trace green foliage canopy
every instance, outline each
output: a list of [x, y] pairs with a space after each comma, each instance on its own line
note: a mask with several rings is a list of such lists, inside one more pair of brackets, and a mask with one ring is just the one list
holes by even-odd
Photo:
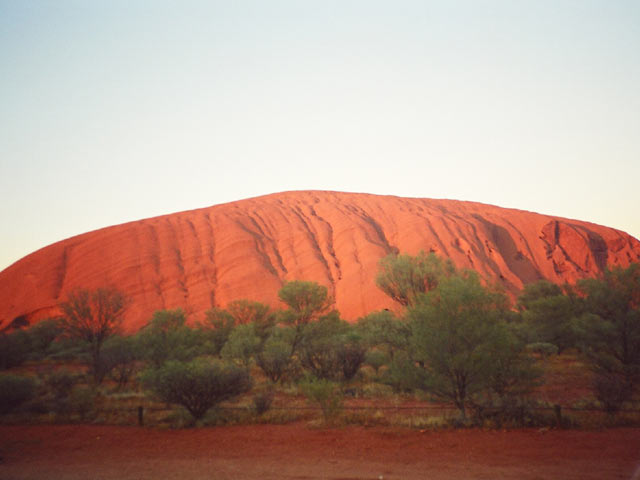
[[169, 361], [159, 368], [146, 370], [141, 378], [144, 385], [151, 390], [163, 401], [183, 406], [188, 410], [195, 420], [202, 418], [209, 409], [221, 402], [237, 396], [250, 390], [252, 385], [251, 378], [247, 370], [233, 365], [211, 362], [201, 359], [197, 359], [187, 363], [175, 361]]
[[201, 354], [201, 338], [196, 330], [186, 325], [186, 314], [180, 309], [175, 310], [160, 310], [155, 312], [147, 325], [138, 333], [138, 340], [144, 357], [157, 367], [170, 360], [187, 361]]
[[548, 343], [557, 346], [560, 353], [568, 348], [576, 347], [577, 341], [576, 318], [580, 316], [582, 309], [582, 302], [571, 292], [568, 296], [561, 287], [546, 280], [541, 281], [526, 285], [518, 300], [518, 305], [522, 312], [522, 318], [529, 337], [528, 343]]
[[416, 257], [404, 254], [391, 254], [381, 259], [379, 263], [379, 273], [376, 279], [376, 283], [381, 290], [396, 302], [405, 307], [414, 304], [419, 296], [435, 288], [441, 279], [456, 272], [451, 260], [443, 260], [433, 253], [426, 254], [421, 251]]
[[584, 295], [586, 312], [580, 319], [580, 332], [583, 349], [596, 376], [594, 384], [597, 396], [606, 404], [609, 411], [614, 410], [637, 391], [640, 381], [640, 264], [632, 264], [627, 268], [616, 267], [606, 271], [601, 278], [584, 279], [578, 282], [578, 290]]
[[424, 388], [437, 397], [453, 403], [465, 418], [468, 406], [489, 390], [503, 395], [516, 390], [526, 390], [520, 379], [536, 377], [533, 373], [525, 375], [529, 365], [524, 360], [522, 348], [511, 334], [503, 320], [508, 310], [508, 302], [504, 295], [492, 291], [483, 286], [475, 272], [462, 272], [440, 280], [436, 288], [420, 298], [417, 304], [409, 309], [412, 331], [412, 356], [424, 370]]

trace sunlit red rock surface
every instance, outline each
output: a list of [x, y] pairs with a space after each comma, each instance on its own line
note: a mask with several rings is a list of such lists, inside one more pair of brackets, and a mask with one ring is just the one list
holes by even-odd
[[584, 222], [470, 202], [314, 191], [281, 193], [113, 226], [76, 236], [41, 249], [0, 272], [0, 327], [23, 315], [31, 322], [55, 314], [57, 305], [73, 287], [116, 286], [132, 298], [125, 322], [129, 331], [144, 325], [156, 309], [181, 307], [189, 313], [192, 320], [199, 320], [210, 306], [224, 306], [231, 300], [245, 298], [280, 306], [276, 293], [284, 281], [299, 279], [312, 280], [328, 286], [343, 317], [351, 321], [371, 311], [396, 307], [375, 285], [378, 260], [392, 251], [415, 254], [424, 249], [451, 258], [458, 266], [474, 268], [488, 281], [500, 283], [513, 295], [526, 283], [545, 278], [555, 282], [574, 282], [580, 278], [597, 275], [604, 267], [640, 261], [640, 241], [620, 231]]

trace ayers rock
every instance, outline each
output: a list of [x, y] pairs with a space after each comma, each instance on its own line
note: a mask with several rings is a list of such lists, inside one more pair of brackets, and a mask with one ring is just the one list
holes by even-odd
[[424, 249], [451, 258], [457, 266], [475, 269], [489, 282], [498, 282], [514, 296], [526, 283], [544, 278], [559, 283], [597, 275], [607, 266], [625, 266], [640, 260], [640, 241], [620, 231], [589, 223], [471, 202], [318, 191], [302, 191], [276, 194], [122, 224], [79, 235], [40, 249], [0, 272], [0, 328], [21, 317], [31, 322], [56, 314], [56, 306], [73, 287], [117, 286], [132, 299], [126, 318], [127, 330], [134, 330], [145, 324], [156, 309], [182, 308], [196, 321], [212, 306], [223, 306], [235, 299], [245, 298], [279, 306], [277, 292], [283, 282], [297, 279], [311, 280], [328, 286], [343, 317], [352, 321], [371, 311], [396, 307], [375, 285], [378, 260], [391, 252], [415, 254]]

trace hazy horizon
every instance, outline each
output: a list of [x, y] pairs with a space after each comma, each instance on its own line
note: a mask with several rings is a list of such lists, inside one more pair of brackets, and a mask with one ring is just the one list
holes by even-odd
[[640, 238], [638, 182], [640, 167], [640, 3], [632, 1], [448, 1], [204, 2], [0, 1], [0, 129], [0, 187], [5, 197], [0, 208], [0, 270], [41, 247], [88, 231], [135, 220], [291, 190], [325, 190], [472, 201], [591, 222], [615, 228]]

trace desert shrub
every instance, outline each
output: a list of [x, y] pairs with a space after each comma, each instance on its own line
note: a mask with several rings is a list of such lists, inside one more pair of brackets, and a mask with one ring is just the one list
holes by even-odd
[[624, 396], [634, 396], [640, 386], [640, 262], [625, 268], [617, 267], [605, 270], [600, 278], [583, 279], [578, 282], [578, 289], [584, 296], [586, 313], [578, 320], [581, 349], [587, 360], [587, 365], [599, 377], [594, 385], [597, 394], [603, 397], [608, 402], [612, 402], [609, 408], [615, 408], [615, 403], [619, 403]]
[[577, 345], [577, 332], [575, 318], [581, 314], [582, 302], [575, 296], [571, 290], [567, 287], [568, 294], [566, 294], [562, 287], [546, 280], [536, 282], [525, 285], [524, 289], [518, 300], [518, 307], [523, 311], [521, 315], [529, 343], [549, 343], [555, 345], [560, 353]]
[[50, 349], [55, 340], [61, 335], [62, 331], [60, 323], [57, 319], [46, 319], [37, 323], [27, 330], [30, 342], [30, 356], [33, 358], [40, 358], [44, 357], [50, 353]]
[[209, 354], [219, 356], [222, 349], [226, 343], [235, 325], [235, 321], [233, 316], [227, 310], [219, 308], [213, 308], [205, 312], [205, 321], [198, 325], [198, 335], [204, 340], [204, 351]]
[[[275, 333], [266, 340], [262, 350], [256, 356], [256, 363], [263, 371], [268, 378], [273, 382], [278, 382], [289, 370], [292, 362], [291, 353], [291, 346], [282, 335]], [[278, 333], [280, 330], [276, 330]]]
[[276, 318], [275, 314], [268, 305], [263, 304], [259, 302], [242, 299], [231, 301], [227, 306], [227, 310], [233, 318], [236, 325], [254, 324], [254, 333], [260, 338], [262, 344], [269, 336], [276, 322]]
[[142, 358], [139, 345], [139, 341], [137, 337], [132, 337], [114, 336], [105, 342], [101, 357], [101, 366], [105, 375], [109, 375], [118, 384], [118, 388], [122, 388], [126, 386], [136, 369], [136, 364], [138, 360]]
[[[487, 353], [491, 359], [491, 368], [485, 372], [485, 389], [479, 396], [479, 402], [492, 407], [498, 407], [504, 411], [515, 410], [517, 414], [528, 402], [528, 398], [535, 388], [542, 383], [542, 369], [538, 368], [534, 359], [524, 351], [522, 344], [508, 328], [499, 328], [491, 334], [490, 348]], [[478, 403], [477, 396], [474, 400]]]
[[7, 369], [18, 366], [25, 362], [28, 358], [31, 346], [29, 336], [26, 332], [20, 330], [7, 334], [0, 334], [0, 369]]
[[432, 290], [437, 287], [439, 281], [453, 273], [455, 269], [451, 260], [444, 260], [433, 253], [426, 254], [421, 251], [416, 257], [404, 254], [391, 253], [379, 261], [379, 272], [376, 278], [376, 284], [387, 295], [402, 306], [406, 307], [414, 304], [420, 295]]
[[376, 375], [378, 375], [380, 368], [388, 364], [389, 362], [389, 358], [387, 354], [379, 350], [373, 350], [366, 352], [364, 363], [368, 365], [374, 369]]
[[406, 322], [397, 318], [392, 312], [385, 310], [371, 313], [364, 317], [359, 319], [355, 327], [356, 331], [366, 345], [370, 348], [375, 348], [381, 351], [386, 352], [389, 358], [393, 358], [396, 352], [401, 351], [407, 351], [408, 345], [410, 330]]
[[51, 373], [45, 377], [43, 383], [46, 389], [46, 392], [43, 398], [48, 411], [51, 411], [58, 415], [67, 415], [71, 413], [72, 408], [70, 400], [73, 390], [80, 380], [80, 376], [73, 373], [67, 370], [63, 369]]
[[298, 352], [299, 360], [303, 367], [315, 377], [331, 380], [351, 380], [357, 373], [365, 358], [366, 348], [360, 337], [348, 323], [341, 319], [338, 314], [335, 312], [305, 326], [299, 345]]
[[145, 370], [141, 377], [143, 384], [158, 396], [162, 401], [179, 405], [187, 409], [196, 421], [201, 419], [210, 408], [223, 401], [234, 397], [251, 389], [251, 379], [247, 370], [231, 364], [225, 364], [218, 362], [211, 362], [200, 359], [186, 363], [184, 362], [170, 361], [158, 368]]
[[342, 335], [349, 329], [348, 324], [335, 315], [329, 315], [305, 326], [298, 347], [298, 357], [303, 367], [314, 377], [330, 380], [338, 380], [341, 375], [341, 365], [338, 354], [342, 341]]
[[342, 395], [340, 390], [334, 382], [324, 379], [319, 379], [312, 377], [308, 377], [298, 385], [309, 401], [318, 405], [322, 411], [322, 413], [325, 424], [329, 423], [339, 415], [342, 409]]
[[85, 342], [89, 345], [89, 362], [90, 370], [93, 374], [95, 383], [99, 384], [101, 380], [100, 356], [104, 342], [120, 330], [129, 300], [122, 292], [113, 287], [103, 287], [95, 290], [90, 290], [78, 288], [68, 293], [66, 301], [62, 302], [59, 306], [62, 312], [60, 319], [60, 324], [65, 336]]
[[80, 421], [85, 421], [95, 409], [95, 402], [96, 394], [95, 390], [87, 386], [73, 389], [67, 401], [68, 407], [68, 413], [75, 414], [77, 415]]
[[422, 370], [416, 366], [414, 362], [405, 354], [400, 354], [395, 356], [393, 360], [389, 363], [388, 369], [384, 371], [380, 378], [380, 382], [391, 387], [397, 393], [408, 393], [421, 388], [424, 384], [424, 375]]
[[36, 383], [32, 378], [8, 374], [6, 375], [0, 375], [0, 414], [5, 414], [10, 412], [32, 398], [33, 398], [36, 392]]
[[325, 317], [333, 317], [337, 316], [337, 312], [331, 309], [334, 302], [333, 298], [329, 296], [327, 288], [314, 282], [306, 281], [291, 281], [284, 284], [282, 288], [278, 291], [278, 295], [281, 301], [286, 304], [289, 308], [279, 314], [278, 321], [283, 324], [289, 325], [293, 332], [291, 343], [291, 350], [292, 354], [298, 352], [298, 346], [301, 341], [307, 326]]
[[346, 381], [350, 381], [356, 374], [365, 360], [367, 349], [358, 337], [354, 334], [347, 334], [342, 342], [338, 344], [337, 355], [339, 365], [340, 365], [343, 377]]
[[593, 385], [594, 393], [596, 398], [602, 405], [604, 411], [611, 415], [615, 415], [622, 407], [625, 402], [630, 399], [633, 391], [630, 384], [622, 375], [618, 375], [606, 372], [600, 372], [595, 375]]
[[538, 373], [533, 367], [532, 359], [523, 354], [522, 344], [513, 334], [503, 319], [508, 309], [508, 299], [500, 292], [492, 290], [484, 286], [475, 272], [468, 271], [453, 275], [441, 280], [436, 288], [418, 299], [417, 303], [408, 310], [411, 321], [413, 357], [424, 372], [423, 390], [442, 400], [452, 402], [459, 410], [462, 419], [466, 418], [466, 408], [477, 402], [478, 397], [497, 395], [502, 403], [515, 397], [526, 395], [534, 387]]
[[76, 361], [80, 360], [84, 363], [88, 363], [90, 345], [88, 343], [81, 340], [64, 337], [59, 337], [53, 341], [48, 350], [48, 356], [51, 360], [66, 362]]
[[228, 339], [220, 353], [225, 360], [230, 360], [246, 367], [250, 365], [253, 357], [258, 351], [261, 343], [260, 339], [256, 333], [254, 324], [243, 324], [236, 326], [230, 334]]
[[196, 330], [186, 325], [186, 314], [180, 309], [175, 310], [162, 310], [154, 312], [151, 320], [138, 334], [138, 344], [144, 358], [152, 363], [155, 367], [159, 367], [164, 363], [171, 360], [180, 361], [188, 361], [196, 357], [202, 352], [201, 343], [201, 337]]
[[272, 389], [268, 389], [256, 393], [253, 397], [253, 402], [255, 410], [257, 415], [262, 415], [268, 411], [271, 407], [274, 397], [274, 393]]

